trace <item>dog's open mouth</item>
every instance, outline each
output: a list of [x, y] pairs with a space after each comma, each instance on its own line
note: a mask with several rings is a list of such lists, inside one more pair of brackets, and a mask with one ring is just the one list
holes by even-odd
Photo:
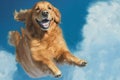
[[48, 19], [44, 19], [40, 21], [37, 19], [36, 20], [36, 21], [40, 26], [42, 30], [48, 30], [50, 24], [50, 20]]

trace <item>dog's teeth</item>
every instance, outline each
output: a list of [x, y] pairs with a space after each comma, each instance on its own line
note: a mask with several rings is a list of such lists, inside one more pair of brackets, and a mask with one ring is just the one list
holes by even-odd
[[45, 23], [43, 23], [44, 28], [45, 27], [48, 27], [49, 26], [49, 22]]

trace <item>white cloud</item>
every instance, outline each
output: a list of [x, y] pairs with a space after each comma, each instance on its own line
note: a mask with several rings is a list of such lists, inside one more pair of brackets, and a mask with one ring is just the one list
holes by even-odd
[[89, 13], [86, 19], [86, 23], [83, 28], [83, 34], [84, 40], [81, 42], [80, 42], [78, 46], [77, 45], [78, 50], [75, 54], [80, 57], [87, 59], [88, 63], [88, 64], [85, 69], [80, 69], [76, 68], [73, 73], [73, 79], [71, 80], [120, 80], [120, 59], [120, 0], [113, 0], [109, 1], [97, 1], [96, 3], [92, 4], [88, 10]]
[[15, 72], [17, 69], [15, 60], [15, 56], [14, 56], [10, 53], [6, 51], [2, 50], [0, 50], [0, 80], [13, 80], [13, 76]]

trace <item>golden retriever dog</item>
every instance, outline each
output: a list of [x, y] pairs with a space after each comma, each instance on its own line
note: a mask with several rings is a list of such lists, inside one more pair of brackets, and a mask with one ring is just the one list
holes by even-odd
[[27, 74], [34, 78], [40, 77], [41, 75], [45, 73], [52, 74], [56, 77], [60, 77], [61, 76], [61, 72], [57, 66], [56, 63], [66, 63], [76, 65], [80, 67], [81, 67], [85, 66], [87, 62], [83, 60], [78, 58], [71, 54], [71, 53], [67, 47], [65, 41], [63, 37], [61, 27], [60, 29], [59, 24], [61, 20], [61, 16], [59, 10], [53, 6], [53, 5], [48, 2], [44, 1], [42, 1], [35, 4], [32, 9], [24, 10], [20, 10], [18, 13], [16, 10], [14, 16], [15, 20], [24, 22], [26, 27], [20, 31], [22, 32], [21, 36], [20, 33], [17, 31], [10, 31], [9, 34], [9, 41], [16, 49], [16, 60], [20, 63]]

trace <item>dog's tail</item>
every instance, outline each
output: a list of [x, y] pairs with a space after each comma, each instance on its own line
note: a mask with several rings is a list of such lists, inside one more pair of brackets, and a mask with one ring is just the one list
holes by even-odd
[[10, 35], [8, 37], [9, 39], [8, 40], [9, 44], [16, 47], [19, 43], [20, 39], [20, 35], [18, 31], [10, 31], [8, 35]]

